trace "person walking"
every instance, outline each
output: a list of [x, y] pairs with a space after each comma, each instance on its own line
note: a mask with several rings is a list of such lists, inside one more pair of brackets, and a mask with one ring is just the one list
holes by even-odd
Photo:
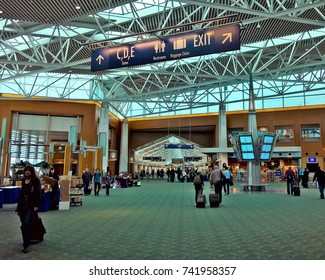
[[293, 191], [294, 183], [296, 180], [296, 176], [294, 172], [293, 171], [290, 166], [289, 166], [287, 170], [286, 171], [284, 176], [287, 182], [287, 194], [290, 195], [290, 194], [293, 195]]
[[203, 178], [201, 173], [199, 171], [194, 178], [193, 182], [195, 189], [195, 205], [196, 207], [197, 199], [198, 195], [202, 193], [204, 184], [203, 182]]
[[87, 195], [91, 193], [91, 189], [90, 185], [92, 181], [92, 174], [90, 172], [88, 166], [83, 173], [82, 176], [84, 190], [84, 194]]
[[318, 166], [313, 178], [313, 181], [314, 183], [316, 179], [318, 183], [318, 186], [320, 194], [320, 199], [324, 199], [324, 189], [325, 179], [325, 175], [323, 170], [321, 170], [320, 166]]
[[304, 172], [302, 178], [302, 184], [303, 188], [310, 188], [308, 187], [309, 175], [309, 171], [306, 167], [304, 170]]
[[51, 186], [50, 201], [50, 209], [53, 210], [57, 210], [58, 208], [57, 198], [59, 187], [59, 181], [60, 179], [58, 174], [56, 173], [54, 168], [53, 167], [50, 169], [49, 176], [50, 177], [52, 177], [56, 181], [54, 185]]
[[225, 194], [229, 195], [229, 187], [231, 183], [232, 177], [233, 176], [231, 172], [228, 168], [229, 167], [225, 166], [225, 170], [223, 172], [225, 176], [224, 188]]
[[99, 192], [101, 188], [101, 174], [98, 167], [97, 169], [96, 167], [94, 174], [93, 173], [94, 189], [94, 194], [95, 196], [99, 196]]
[[218, 165], [215, 165], [210, 177], [210, 182], [214, 185], [215, 189], [215, 193], [219, 195], [219, 203], [223, 202], [222, 201], [222, 191], [224, 175], [222, 171], [223, 170], [220, 170]]
[[23, 173], [24, 177], [22, 181], [22, 186], [19, 195], [16, 211], [20, 219], [21, 223], [20, 229], [21, 228], [23, 243], [23, 247], [20, 251], [24, 253], [28, 253], [29, 251], [30, 240], [32, 227], [32, 220], [34, 216], [38, 210], [41, 199], [41, 184], [40, 180], [36, 174], [34, 167], [32, 165], [28, 165], [24, 168]]

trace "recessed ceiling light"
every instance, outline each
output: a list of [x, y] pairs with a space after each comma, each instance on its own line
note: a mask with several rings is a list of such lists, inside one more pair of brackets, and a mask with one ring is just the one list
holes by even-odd
[[77, 10], [81, 9], [80, 5], [77, 4], [75, 7]]
[[4, 11], [0, 10], [0, 14], [3, 14], [3, 12]]

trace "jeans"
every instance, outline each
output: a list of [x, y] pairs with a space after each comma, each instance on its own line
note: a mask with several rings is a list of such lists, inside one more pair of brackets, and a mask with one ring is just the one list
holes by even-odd
[[200, 183], [199, 185], [195, 185], [195, 204], [197, 201], [197, 196], [202, 193], [202, 186]]
[[221, 181], [219, 182], [214, 185], [215, 189], [215, 193], [218, 194], [219, 194], [219, 203], [223, 202], [222, 201], [222, 194], [223, 182]]
[[293, 192], [294, 182], [292, 181], [287, 181], [287, 194], [293, 194]]
[[231, 179], [229, 178], [230, 179], [225, 179], [224, 185], [225, 183], [224, 188], [225, 193], [229, 194], [229, 188]]
[[320, 198], [323, 199], [324, 199], [324, 182], [318, 182], [318, 185], [320, 193]]
[[20, 213], [19, 218], [20, 216], [21, 225], [21, 229], [23, 241], [23, 247], [25, 248], [29, 247], [30, 243], [31, 229], [32, 224], [32, 220], [34, 213], [34, 211], [30, 209], [26, 209]]

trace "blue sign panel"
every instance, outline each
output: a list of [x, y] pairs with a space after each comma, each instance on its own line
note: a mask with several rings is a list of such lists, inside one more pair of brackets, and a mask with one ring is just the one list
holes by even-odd
[[169, 36], [147, 41], [136, 42], [98, 49], [92, 51], [91, 64], [91, 71], [95, 71], [140, 65], [179, 59], [203, 55], [223, 52], [240, 49], [240, 28], [238, 23], [232, 25], [222, 26], [213, 28]]
[[308, 158], [308, 162], [311, 163], [316, 163], [317, 161], [315, 157], [311, 158]]
[[163, 146], [167, 149], [194, 149], [194, 145], [192, 144], [166, 144]]

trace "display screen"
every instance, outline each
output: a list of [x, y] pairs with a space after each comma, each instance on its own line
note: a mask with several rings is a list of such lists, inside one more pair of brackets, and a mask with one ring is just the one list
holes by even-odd
[[272, 145], [263, 144], [262, 149], [263, 152], [270, 152], [272, 148]]
[[266, 143], [273, 144], [274, 140], [274, 136], [264, 136], [264, 143]]
[[253, 141], [252, 140], [252, 136], [248, 135], [249, 136], [242, 136], [244, 135], [240, 136], [239, 135], [240, 143], [252, 143]]
[[245, 160], [254, 160], [255, 158], [254, 153], [252, 152], [243, 152], [242, 155], [242, 159]]
[[253, 145], [251, 144], [242, 144], [240, 145], [241, 147], [242, 152], [253, 152], [254, 148], [253, 150]]
[[269, 160], [271, 155], [272, 154], [268, 153], [262, 152], [260, 155], [260, 160]]

